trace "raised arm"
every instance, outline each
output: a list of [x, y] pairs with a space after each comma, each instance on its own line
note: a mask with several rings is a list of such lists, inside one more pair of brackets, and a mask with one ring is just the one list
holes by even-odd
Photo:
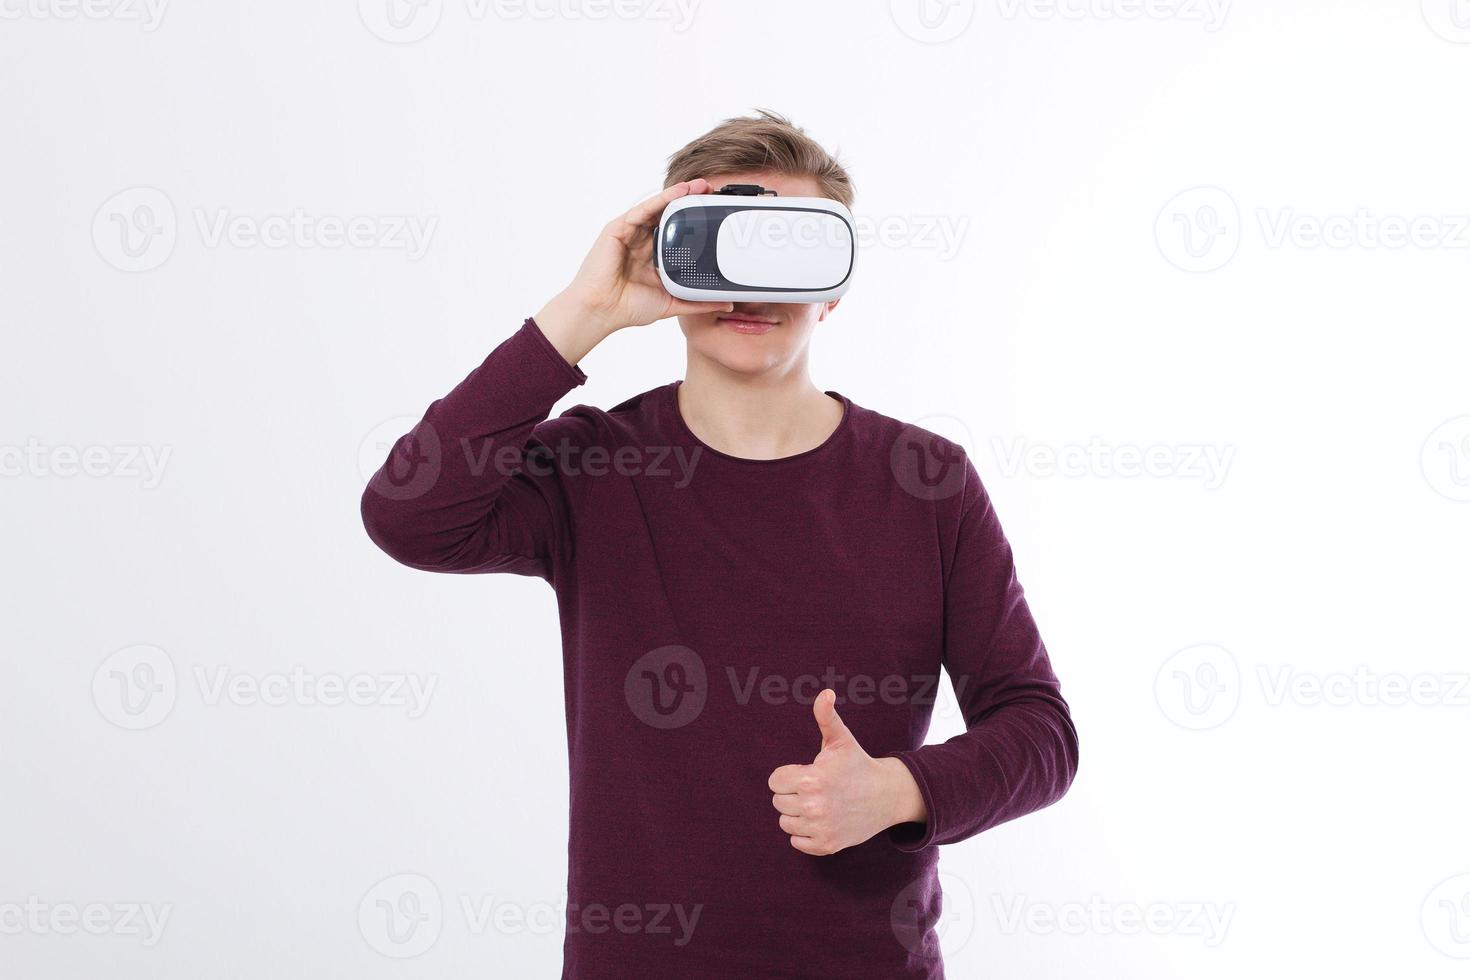
[[582, 372], [564, 359], [532, 319], [528, 321], [446, 396], [433, 403], [412, 431], [399, 438], [363, 493], [361, 507], [365, 528], [374, 542], [393, 558], [412, 567], [441, 572], [513, 572], [551, 578], [556, 559], [569, 544], [565, 497], [554, 466], [525, 466], [525, 451], [535, 448], [532, 428], [547, 417], [556, 401], [586, 379]]
[[708, 192], [706, 180], [675, 184], [612, 221], [602, 230], [571, 284], [494, 351], [448, 395], [432, 404], [419, 424], [397, 441], [362, 496], [362, 517], [369, 536], [388, 554], [411, 567], [442, 572], [513, 572], [553, 578], [556, 562], [572, 547], [566, 497], [556, 472], [554, 451], [541, 457], [533, 429], [546, 419], [557, 400], [586, 379], [576, 364], [603, 339], [620, 329], [676, 315], [729, 310], [729, 303], [693, 303], [675, 299], [665, 290], [651, 264], [653, 227], [668, 203], [687, 194]]

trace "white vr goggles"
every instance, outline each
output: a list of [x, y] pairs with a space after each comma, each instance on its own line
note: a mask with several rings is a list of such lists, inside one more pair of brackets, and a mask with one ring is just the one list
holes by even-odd
[[657, 228], [653, 259], [666, 290], [677, 298], [693, 301], [796, 303], [822, 302], [840, 298], [848, 289], [856, 256], [856, 240], [853, 215], [841, 202], [823, 198], [782, 198], [758, 185], [727, 185], [716, 194], [684, 196], [667, 205]]

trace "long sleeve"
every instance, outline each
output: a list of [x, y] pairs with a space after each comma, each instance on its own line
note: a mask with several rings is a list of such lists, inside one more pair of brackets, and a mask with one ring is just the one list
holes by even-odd
[[557, 400], [585, 381], [585, 375], [562, 357], [530, 318], [447, 395], [431, 405], [420, 422], [394, 444], [384, 464], [369, 482], [360, 502], [364, 525], [373, 542], [396, 560], [419, 569], [446, 572], [510, 572], [552, 578], [557, 561], [571, 544], [565, 496], [553, 465], [526, 466], [527, 455], [542, 446], [534, 437], [534, 426], [545, 420]]
[[1016, 576], [1012, 553], [992, 505], [971, 463], [966, 478], [957, 538], [945, 585], [945, 664], [968, 730], [944, 743], [896, 753], [916, 779], [928, 811], [928, 824], [897, 827], [890, 837], [904, 851], [960, 841], [1055, 802], [1070, 786], [1078, 765], [1078, 742], [1070, 713]]

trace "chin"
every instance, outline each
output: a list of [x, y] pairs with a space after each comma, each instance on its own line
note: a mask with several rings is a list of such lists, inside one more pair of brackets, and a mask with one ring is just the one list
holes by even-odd
[[739, 351], [717, 351], [703, 352], [707, 358], [731, 373], [755, 376], [771, 370], [786, 362], [789, 358], [788, 352], [762, 351], [748, 349]]
[[736, 332], [713, 317], [687, 318], [695, 322], [686, 322], [681, 317], [681, 325], [688, 339], [691, 352], [733, 373], [753, 375], [762, 373], [787, 362], [796, 355], [799, 344], [791, 323], [783, 323], [768, 332], [754, 335]]

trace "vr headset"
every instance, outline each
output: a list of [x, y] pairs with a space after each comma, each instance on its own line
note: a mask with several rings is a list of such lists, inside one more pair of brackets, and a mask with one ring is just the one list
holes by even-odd
[[853, 215], [840, 202], [823, 198], [782, 198], [758, 185], [726, 185], [717, 194], [683, 196], [667, 206], [656, 230], [653, 260], [664, 286], [672, 296], [689, 301], [797, 303], [823, 302], [839, 298], [848, 290], [857, 251]]

